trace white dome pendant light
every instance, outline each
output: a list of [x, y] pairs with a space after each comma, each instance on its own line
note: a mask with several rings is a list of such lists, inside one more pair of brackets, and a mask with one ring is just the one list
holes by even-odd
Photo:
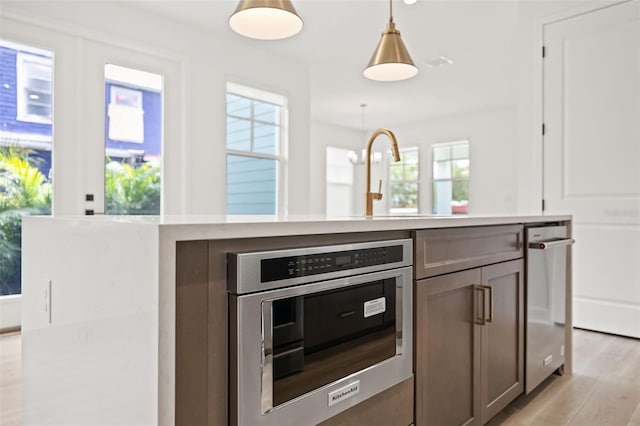
[[367, 67], [363, 72], [364, 76], [369, 79], [379, 81], [396, 81], [408, 79], [413, 77], [418, 74], [418, 69], [414, 64], [401, 38], [400, 32], [396, 28], [393, 20], [392, 7], [392, 0], [390, 0], [390, 18], [386, 29], [382, 34], [380, 41]]
[[298, 15], [293, 5], [290, 0], [241, 0], [238, 5], [235, 11], [229, 19], [229, 25], [237, 33], [250, 38], [265, 40], [276, 40], [290, 37], [300, 32], [303, 26], [303, 21]]

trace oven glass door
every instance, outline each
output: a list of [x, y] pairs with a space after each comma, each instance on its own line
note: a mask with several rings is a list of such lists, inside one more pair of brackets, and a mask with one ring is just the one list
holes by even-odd
[[401, 330], [402, 314], [401, 310], [402, 284], [397, 284], [397, 277], [392, 277], [341, 288], [262, 301], [262, 313], [265, 348], [263, 359], [263, 403], [263, 413], [314, 390], [400, 354], [401, 346], [397, 340]]

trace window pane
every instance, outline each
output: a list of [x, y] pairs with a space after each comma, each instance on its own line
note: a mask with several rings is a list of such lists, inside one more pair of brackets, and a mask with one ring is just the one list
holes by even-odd
[[433, 174], [434, 179], [451, 179], [451, 161], [440, 161], [433, 163]]
[[458, 159], [469, 158], [469, 150], [468, 143], [463, 143], [465, 144], [456, 144], [452, 146], [452, 158], [454, 159]]
[[450, 151], [451, 151], [449, 146], [444, 146], [446, 147], [434, 147], [433, 150], [433, 161], [440, 161], [449, 160], [450, 158]]
[[27, 215], [50, 215], [52, 205], [52, 106], [53, 53], [0, 40], [0, 72], [3, 86], [0, 98], [0, 189], [0, 296], [21, 294], [21, 244], [22, 216]]
[[469, 184], [468, 180], [462, 180], [460, 181], [453, 181], [452, 196], [452, 213], [457, 214], [468, 214], [468, 190]]
[[354, 168], [352, 163], [349, 158], [349, 150], [332, 147], [327, 147], [326, 152], [326, 178], [327, 182], [339, 184], [353, 185], [354, 179]]
[[390, 168], [390, 177], [391, 181], [400, 181], [404, 179], [404, 172], [403, 165], [400, 163], [391, 163]]
[[407, 183], [391, 184], [391, 208], [396, 209], [400, 208], [407, 209], [417, 209], [418, 193], [418, 186], [417, 182], [412, 183]]
[[465, 202], [469, 201], [468, 200], [468, 180], [457, 180], [453, 181], [452, 196], [453, 201]]
[[227, 149], [243, 151], [251, 151], [251, 121], [243, 119], [239, 119], [231, 117], [227, 117]]
[[162, 76], [116, 65], [108, 64], [105, 68], [105, 106], [106, 116], [105, 155], [106, 159], [105, 174], [105, 215], [159, 215], [161, 210], [161, 161], [163, 117], [162, 102]]
[[249, 157], [234, 155], [227, 155], [227, 214], [276, 214], [276, 176], [277, 164], [276, 160]]
[[414, 181], [418, 180], [418, 165], [416, 164], [406, 164], [404, 167], [404, 179], [408, 181]]
[[469, 178], [469, 159], [463, 159], [461, 160], [455, 160], [452, 162], [453, 168], [453, 178]]
[[433, 182], [433, 214], [442, 214], [447, 215], [452, 214], [452, 207], [451, 203], [452, 199], [452, 181], [442, 181], [438, 182]]
[[258, 101], [254, 101], [254, 119], [264, 122], [272, 123], [276, 123], [278, 107], [272, 104]]
[[418, 162], [418, 150], [416, 149], [413, 149], [409, 150], [405, 150], [401, 152], [401, 156], [402, 160], [405, 164], [417, 164]]
[[274, 125], [258, 123], [254, 122], [254, 152], [275, 155], [277, 154], [278, 128]]
[[234, 83], [227, 83], [227, 150], [227, 214], [276, 214], [278, 199], [277, 192], [279, 177], [279, 159], [283, 134], [286, 130], [280, 125], [286, 121], [286, 107], [287, 101], [285, 97], [258, 89], [239, 85]]
[[226, 97], [227, 105], [227, 114], [232, 115], [238, 117], [247, 118], [251, 118], [251, 100], [247, 98], [228, 93]]
[[351, 161], [349, 155], [349, 150], [329, 146], [326, 149], [326, 214], [329, 216], [348, 216], [353, 214], [354, 194], [354, 165]]

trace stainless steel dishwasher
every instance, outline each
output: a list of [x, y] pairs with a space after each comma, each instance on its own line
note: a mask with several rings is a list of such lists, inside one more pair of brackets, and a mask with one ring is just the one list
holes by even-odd
[[566, 269], [567, 247], [575, 242], [572, 238], [568, 238], [566, 226], [527, 227], [526, 237], [527, 251], [527, 312], [525, 390], [527, 395], [550, 375], [564, 364], [566, 281]]

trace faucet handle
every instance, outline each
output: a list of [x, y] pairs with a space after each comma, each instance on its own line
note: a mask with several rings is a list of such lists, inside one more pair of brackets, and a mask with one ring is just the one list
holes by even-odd
[[378, 192], [373, 194], [373, 198], [376, 200], [381, 200], [383, 195], [381, 192], [382, 181], [380, 178], [379, 183], [379, 185]]

